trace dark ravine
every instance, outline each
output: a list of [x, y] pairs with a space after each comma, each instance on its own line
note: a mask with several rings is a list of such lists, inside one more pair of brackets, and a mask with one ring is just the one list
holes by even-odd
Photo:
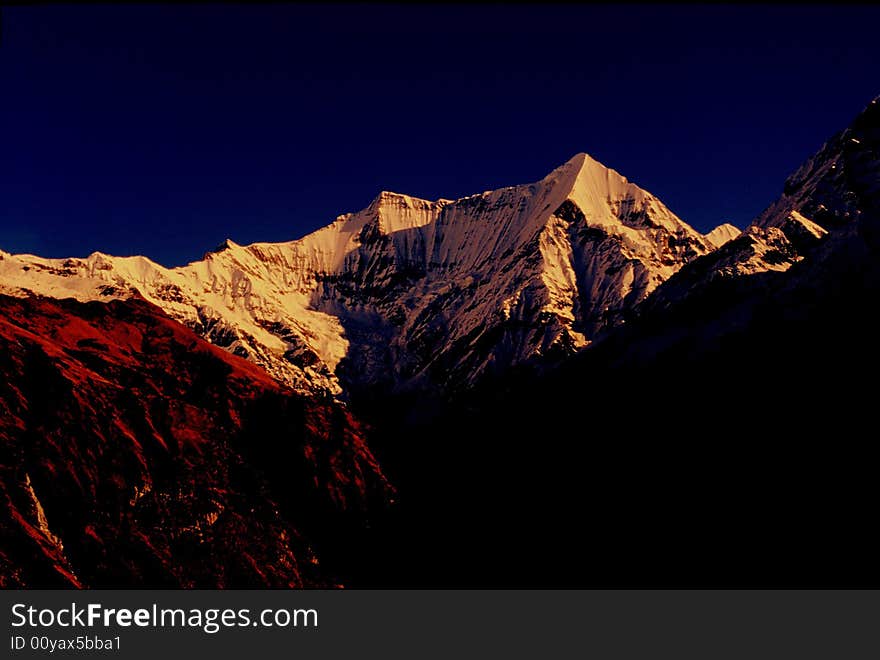
[[322, 566], [313, 550], [341, 526], [363, 524], [371, 509], [385, 507], [393, 492], [365, 443], [361, 426], [337, 403], [306, 398], [283, 389], [257, 367], [208, 344], [150, 304], [138, 300], [91, 303], [0, 297], [0, 453], [0, 532], [0, 587], [291, 587], [336, 585], [340, 577]]

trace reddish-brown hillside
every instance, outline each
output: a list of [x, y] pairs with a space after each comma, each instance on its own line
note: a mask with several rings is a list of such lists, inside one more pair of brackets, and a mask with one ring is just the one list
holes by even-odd
[[361, 428], [345, 408], [332, 401], [305, 398], [282, 388], [259, 368], [209, 344], [143, 300], [86, 303], [0, 297], [0, 586], [164, 586], [168, 587], [307, 586], [333, 583], [317, 563], [312, 542], [345, 518], [386, 500], [392, 491], [363, 438]]

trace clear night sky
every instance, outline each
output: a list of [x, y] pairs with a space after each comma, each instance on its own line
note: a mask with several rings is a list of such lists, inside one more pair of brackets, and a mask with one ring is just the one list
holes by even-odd
[[528, 6], [296, 6], [49, 6], [4, 8], [0, 67], [0, 249], [51, 256], [83, 256], [97, 249], [114, 254], [143, 253], [169, 266], [194, 260], [228, 236], [238, 242], [291, 240], [367, 204], [383, 188], [428, 198], [450, 198], [538, 179], [577, 152], [585, 151], [660, 197], [685, 220], [704, 231], [724, 220], [743, 226], [779, 194], [785, 177], [829, 136], [844, 127], [880, 90], [880, 7]]

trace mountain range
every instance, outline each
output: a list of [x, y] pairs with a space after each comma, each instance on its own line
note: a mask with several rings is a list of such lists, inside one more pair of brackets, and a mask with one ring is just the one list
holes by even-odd
[[[3, 585], [317, 586], [342, 582], [374, 586], [502, 586], [767, 583], [771, 566], [786, 584], [800, 584], [811, 561], [840, 561], [844, 554], [828, 535], [847, 540], [853, 569], [878, 549], [865, 532], [871, 496], [866, 473], [874, 454], [864, 430], [870, 419], [870, 379], [878, 357], [871, 331], [880, 278], [880, 103], [877, 99], [784, 183], [783, 194], [743, 231], [724, 223], [704, 236], [677, 217], [659, 199], [583, 153], [538, 181], [452, 200], [429, 201], [383, 191], [366, 207], [296, 241], [241, 246], [229, 240], [186, 267], [166, 268], [140, 256], [54, 259], [0, 253], [4, 389], [0, 391], [5, 539], [0, 555]], [[747, 550], [756, 542], [767, 546], [763, 559]]]
[[705, 237], [680, 220], [659, 199], [582, 153], [537, 182], [466, 197], [432, 202], [382, 191], [364, 211], [339, 216], [332, 224], [293, 242], [241, 246], [229, 240], [197, 262], [169, 270], [143, 257], [114, 257], [97, 252], [84, 259], [46, 259], [25, 255], [2, 255], [0, 282], [7, 291], [25, 290], [53, 297], [70, 296], [82, 301], [124, 298], [137, 293], [209, 341], [257, 364], [279, 381], [298, 390], [344, 395], [347, 389], [368, 386], [464, 387], [473, 384], [483, 374], [551, 354], [570, 355], [588, 345], [602, 332], [620, 323], [626, 314], [681, 267], [739, 233], [730, 225], [723, 225]]

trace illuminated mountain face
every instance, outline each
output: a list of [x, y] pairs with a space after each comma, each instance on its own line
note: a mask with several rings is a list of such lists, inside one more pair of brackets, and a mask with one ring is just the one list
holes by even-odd
[[141, 257], [120, 258], [96, 253], [85, 259], [48, 260], [24, 255], [2, 255], [0, 282], [6, 291], [30, 290], [47, 296], [99, 300], [131, 296], [135, 291], [208, 340], [259, 365], [279, 381], [300, 390], [342, 393], [347, 386], [380, 383], [394, 387], [417, 385], [446, 388], [472, 384], [483, 375], [546, 356], [562, 357], [588, 345], [599, 333], [621, 323], [628, 312], [685, 263], [714, 249], [718, 236], [703, 236], [681, 221], [655, 197], [582, 153], [536, 183], [501, 189], [456, 200], [431, 202], [384, 191], [362, 212], [340, 216], [334, 223], [301, 239], [286, 243], [240, 246], [228, 241], [201, 261], [170, 270]]

